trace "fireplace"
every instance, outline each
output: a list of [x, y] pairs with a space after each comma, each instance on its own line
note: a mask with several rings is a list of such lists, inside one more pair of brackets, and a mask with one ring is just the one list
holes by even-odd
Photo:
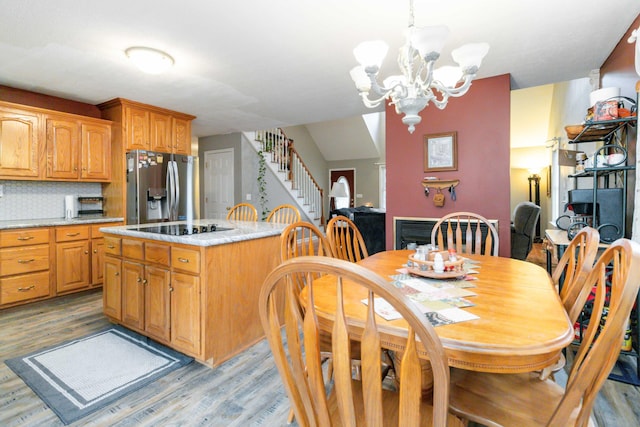
[[[417, 245], [430, 244], [432, 231], [439, 218], [400, 217], [394, 217], [393, 223], [394, 237], [394, 249], [406, 249], [408, 243], [416, 243]], [[483, 239], [485, 238], [488, 230], [485, 224], [480, 226]], [[488, 221], [498, 229], [498, 220], [490, 220]], [[443, 228], [443, 234], [446, 235], [446, 230]], [[463, 243], [465, 237], [463, 232]]]

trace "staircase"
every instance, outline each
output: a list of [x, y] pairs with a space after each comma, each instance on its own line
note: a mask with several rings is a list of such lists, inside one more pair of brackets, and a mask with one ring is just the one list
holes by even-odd
[[245, 133], [258, 154], [262, 153], [266, 161], [267, 168], [271, 170], [291, 196], [303, 216], [305, 216], [320, 228], [325, 222], [323, 211], [323, 190], [313, 177], [293, 146], [293, 140], [288, 138], [280, 127], [271, 129]]

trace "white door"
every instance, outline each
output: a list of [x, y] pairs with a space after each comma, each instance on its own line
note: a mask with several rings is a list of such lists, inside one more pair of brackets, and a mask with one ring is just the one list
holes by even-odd
[[204, 210], [205, 218], [226, 218], [227, 212], [234, 204], [234, 150], [232, 149], [225, 149], [208, 151], [204, 153], [205, 164], [204, 177]]

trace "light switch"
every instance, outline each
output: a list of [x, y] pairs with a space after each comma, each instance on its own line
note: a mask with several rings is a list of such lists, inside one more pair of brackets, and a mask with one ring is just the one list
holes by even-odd
[[0, 184], [0, 198], [4, 196], [4, 186]]
[[249, 201], [253, 198], [252, 197], [251, 193], [247, 193], [246, 196], [246, 200]]

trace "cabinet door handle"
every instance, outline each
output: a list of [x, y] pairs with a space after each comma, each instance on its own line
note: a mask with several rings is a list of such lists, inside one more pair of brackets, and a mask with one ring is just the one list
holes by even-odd
[[84, 251], [85, 255], [86, 254], [90, 253], [88, 251]]
[[149, 282], [145, 279], [143, 281], [144, 286], [145, 285]]
[[95, 250], [94, 248], [93, 253], [97, 253], [98, 252], [96, 248]]
[[169, 285], [169, 292], [173, 292], [174, 290], [174, 288]]
[[67, 233], [66, 236], [68, 237], [72, 237], [77, 236], [81, 233], [77, 232], [75, 233]]
[[114, 249], [116, 247], [113, 245], [108, 245], [107, 247], [110, 249]]
[[26, 241], [34, 239], [34, 237], [32, 236], [26, 236], [22, 237], [23, 236], [19, 237], [18, 236], [17, 240], [22, 241]]
[[120, 273], [119, 272], [115, 272], [115, 276], [120, 276]]
[[32, 258], [32, 259], [24, 260], [20, 259], [16, 261], [19, 263], [22, 264], [31, 263], [29, 262], [33, 262], [36, 260]]
[[24, 288], [26, 287], [18, 287], [18, 289], [16, 289], [20, 292], [27, 292], [33, 289], [35, 289], [35, 285], [31, 285], [31, 286]]
[[139, 283], [143, 281], [142, 280], [139, 276], [137, 279], [138, 284]]
[[179, 257], [178, 260], [180, 262], [185, 263], [189, 263], [189, 259]]

